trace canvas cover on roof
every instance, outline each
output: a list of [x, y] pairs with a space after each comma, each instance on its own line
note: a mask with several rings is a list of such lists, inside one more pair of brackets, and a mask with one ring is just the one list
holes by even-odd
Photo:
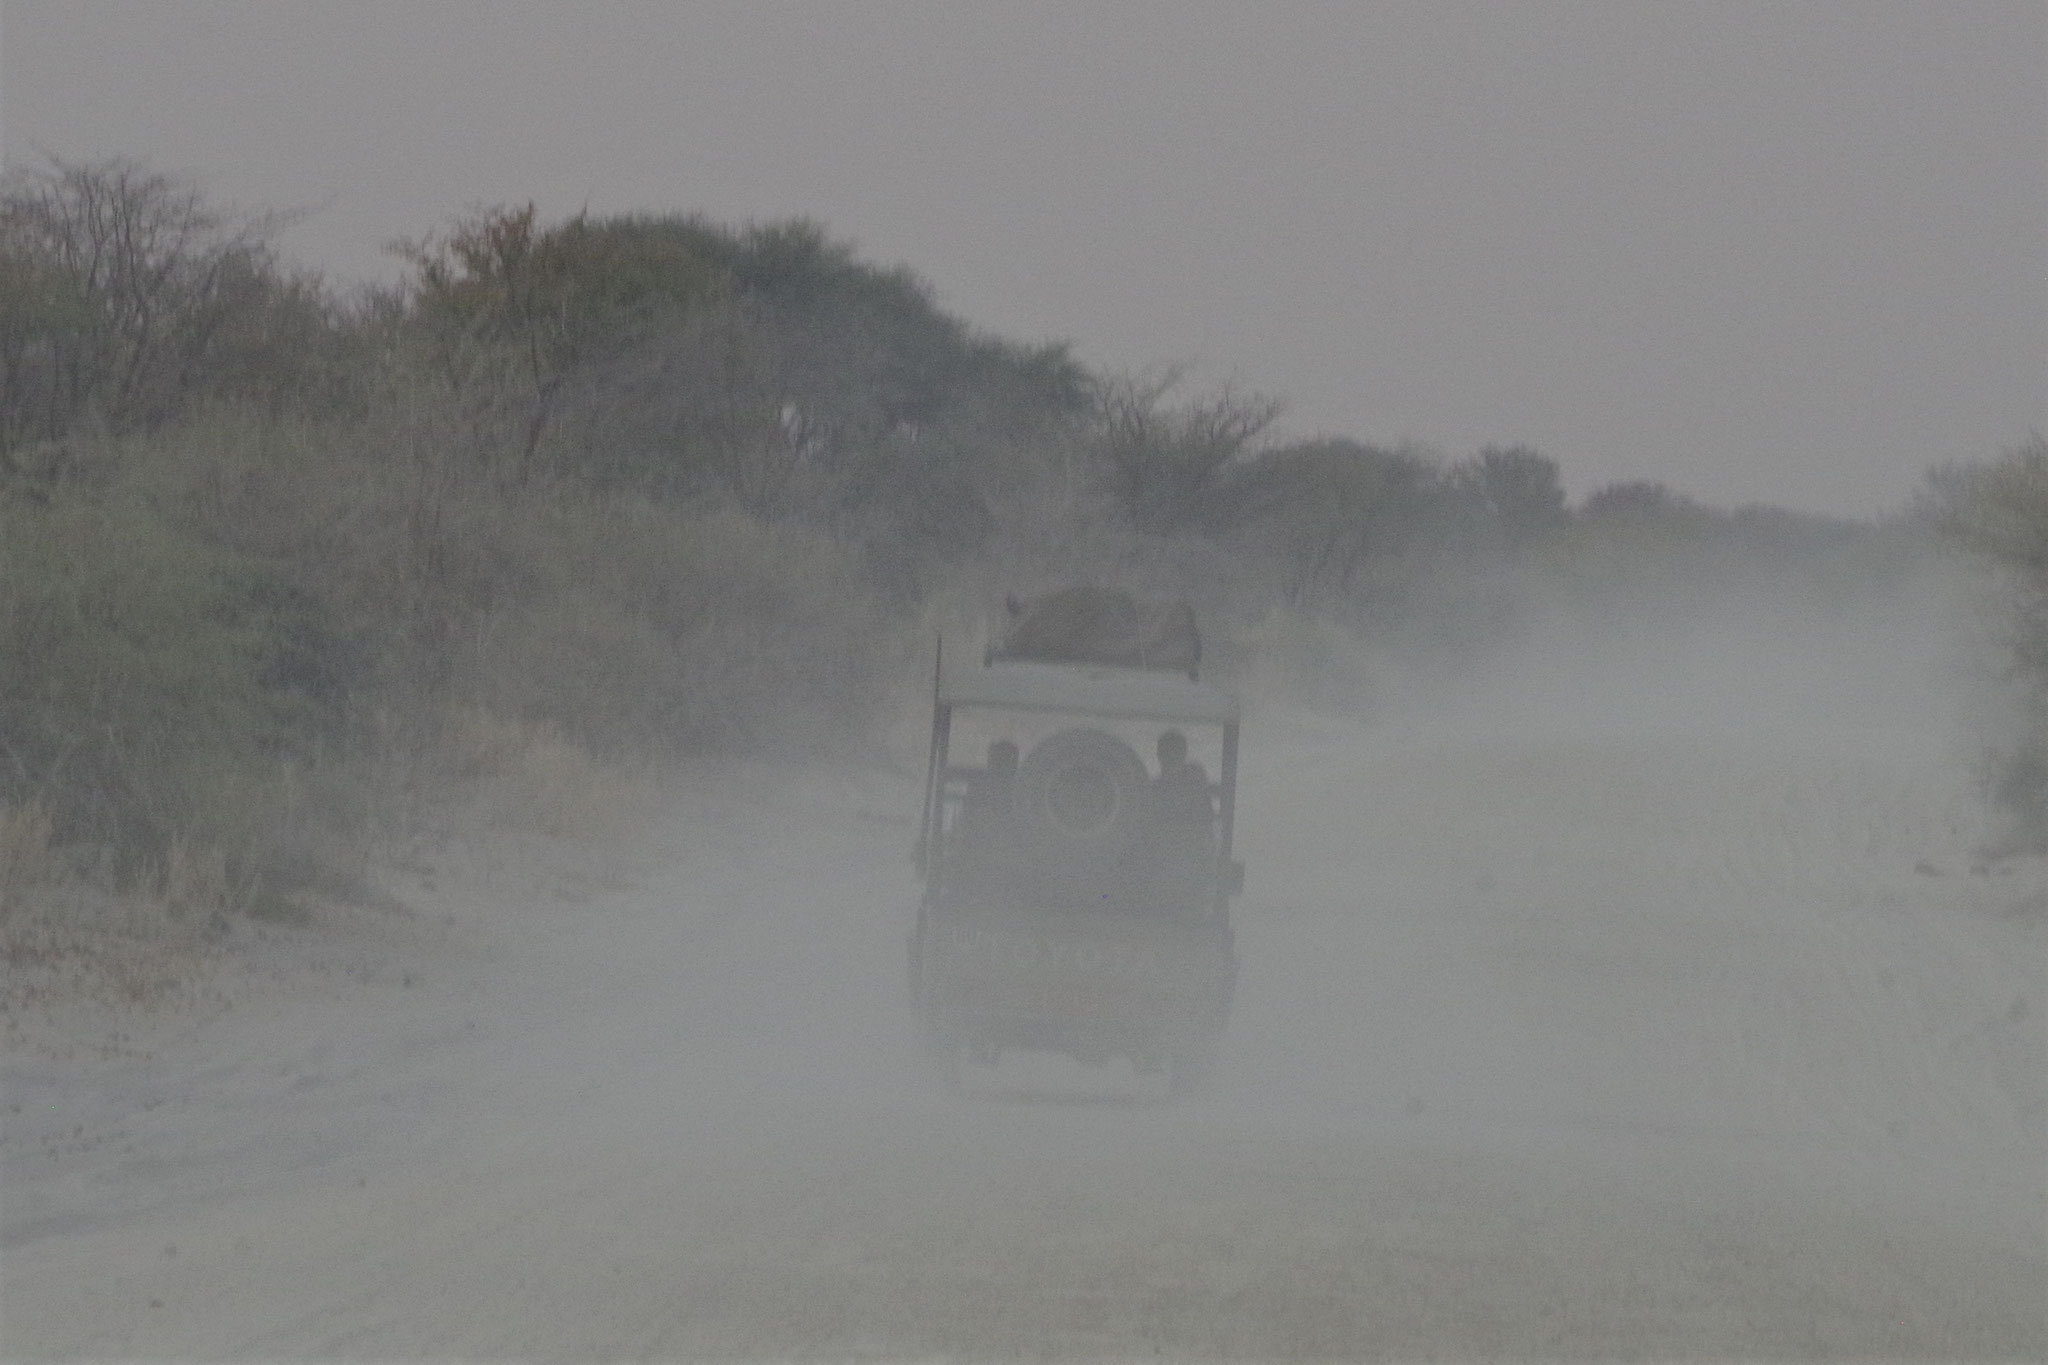
[[1004, 631], [989, 653], [990, 660], [1094, 664], [1175, 672], [1196, 678], [1202, 647], [1191, 607], [1186, 601], [1144, 601], [1121, 589], [1083, 586], [1063, 589], [1023, 601], [1011, 599]]

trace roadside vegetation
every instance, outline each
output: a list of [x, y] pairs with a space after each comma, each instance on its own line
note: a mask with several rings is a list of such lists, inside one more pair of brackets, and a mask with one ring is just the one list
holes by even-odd
[[1983, 570], [1983, 589], [1998, 627], [1998, 657], [2002, 664], [2003, 696], [1987, 718], [1983, 773], [1986, 792], [2010, 823], [2005, 847], [1991, 852], [2048, 854], [2048, 441], [2036, 433], [2025, 443], [1990, 461], [1935, 470], [1930, 476], [1919, 507], [1921, 518], [1935, 527], [1945, 543]]
[[[574, 835], [634, 805], [673, 764], [723, 755], [856, 753], [873, 744], [889, 699], [925, 665], [932, 630], [972, 622], [1005, 592], [1092, 578], [1194, 599], [1220, 670], [1323, 703], [1369, 708], [1389, 670], [1454, 673], [1560, 619], [1655, 622], [1733, 595], [1839, 605], [1887, 590], [1918, 564], [1933, 516], [1874, 526], [1759, 508], [1714, 510], [1653, 484], [1615, 485], [1571, 506], [1552, 458], [1520, 446], [1457, 454], [1334, 437], [1280, 439], [1276, 401], [1226, 387], [1198, 390], [1176, 372], [1106, 376], [1060, 346], [1010, 343], [948, 314], [914, 273], [867, 263], [813, 222], [732, 227], [681, 214], [541, 221], [530, 206], [479, 211], [399, 250], [407, 273], [391, 290], [346, 293], [292, 267], [271, 248], [278, 220], [230, 213], [178, 180], [120, 161], [23, 169], [0, 184], [0, 917], [48, 884], [147, 899], [190, 917], [284, 914], [357, 883], [373, 858], [467, 804]], [[2038, 450], [1943, 485], [1947, 506], [2009, 509], [2028, 528], [2048, 525]], [[1986, 520], [1957, 513], [1958, 535], [2041, 579]], [[2036, 634], [2048, 607], [2042, 579], [2024, 608]]]

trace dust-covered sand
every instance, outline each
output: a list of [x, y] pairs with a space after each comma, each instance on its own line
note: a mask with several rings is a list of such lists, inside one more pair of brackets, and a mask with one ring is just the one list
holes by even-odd
[[1514, 681], [1371, 726], [1255, 708], [1242, 773], [1239, 1005], [1213, 1088], [1175, 1105], [1128, 1099], [1128, 1076], [1013, 1055], [955, 1096], [931, 1087], [913, 1062], [904, 975], [915, 779], [897, 772], [773, 773], [684, 802], [632, 853], [485, 844], [450, 849], [434, 879], [392, 882], [412, 911], [277, 934], [266, 951], [327, 965], [274, 976], [231, 1009], [165, 1018], [107, 1056], [19, 1043], [8, 1057], [0, 1170], [4, 1349], [10, 1357], [521, 1357], [2041, 1356], [2048, 1352], [2046, 868], [2023, 860], [1972, 870], [1988, 830], [1946, 715], [1910, 689], [1878, 687], [1852, 643], [1767, 674], [1735, 641], [1694, 642], [1697, 652], [1528, 663]]

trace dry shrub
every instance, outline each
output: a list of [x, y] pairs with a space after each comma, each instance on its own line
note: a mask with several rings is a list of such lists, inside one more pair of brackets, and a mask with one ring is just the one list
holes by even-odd
[[[101, 442], [75, 461], [78, 476], [35, 499], [0, 496], [0, 742], [14, 773], [0, 773], [0, 805], [38, 794], [50, 826], [40, 843], [105, 850], [105, 891], [119, 884], [165, 920], [289, 910], [299, 892], [360, 878], [378, 850], [430, 832], [473, 797], [487, 818], [566, 835], [604, 832], [652, 805], [652, 766], [713, 751], [842, 749], [864, 743], [903, 642], [858, 547], [820, 526], [660, 498], [508, 482], [478, 454], [460, 402], [428, 387], [400, 385], [362, 422], [309, 422], [220, 405], [143, 436]], [[14, 895], [31, 855], [3, 852], [0, 898]], [[22, 808], [11, 809], [7, 836], [26, 850]]]
[[505, 594], [471, 631], [462, 684], [493, 713], [541, 718], [600, 755], [815, 748], [845, 743], [870, 723], [903, 636], [877, 603], [855, 551], [827, 533], [801, 524], [771, 522], [737, 510], [691, 510], [638, 499], [561, 499], [477, 526], [494, 540], [495, 556], [530, 570], [518, 594]]
[[32, 800], [19, 805], [0, 804], [0, 918], [8, 913], [22, 894], [46, 881], [54, 870], [50, 849], [52, 826], [50, 816], [39, 801]]
[[2004, 718], [1996, 750], [1985, 762], [1984, 784], [1987, 795], [2012, 823], [2003, 852], [2048, 852], [2048, 439], [2037, 433], [2029, 442], [1990, 463], [1940, 470], [1931, 475], [1923, 507], [1949, 543], [1963, 550], [1990, 574], [1990, 603], [1999, 621], [2014, 714]]

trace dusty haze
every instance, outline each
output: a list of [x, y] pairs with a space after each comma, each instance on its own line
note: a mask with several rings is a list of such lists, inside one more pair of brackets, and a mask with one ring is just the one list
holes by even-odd
[[1971, 873], [1989, 827], [1963, 761], [1955, 596], [1934, 582], [1842, 615], [1674, 619], [1658, 632], [1582, 629], [1566, 650], [1555, 636], [1431, 701], [1389, 703], [1374, 726], [1252, 698], [1239, 828], [1251, 879], [1237, 915], [1244, 975], [1221, 1069], [1205, 1096], [1161, 1106], [1127, 1073], [1016, 1053], [948, 1097], [913, 1064], [903, 968], [918, 742], [908, 734], [893, 768], [748, 769], [678, 803], [630, 853], [472, 841], [402, 888], [419, 912], [372, 934], [281, 943], [298, 999], [261, 992], [213, 1021], [132, 1033], [81, 1092], [55, 1061], [16, 1065], [7, 1152], [8, 1333], [24, 1356], [978, 1356], [2028, 1356], [2044, 1346], [2044, 872], [2035, 864]]
[[[1862, 515], [1900, 504], [1938, 460], [1989, 460], [2046, 418], [2048, 15], [2038, 4], [1226, 6], [13, 3], [0, 14], [0, 286], [0, 1352], [12, 1358], [2030, 1358], [2048, 1357], [2048, 753], [2039, 740], [2047, 611], [2048, 445], [1930, 484], [1917, 517], [1842, 521], [1752, 502]], [[1234, 1013], [1207, 1089], [1014, 1048], [949, 1091], [921, 1067], [908, 980], [933, 637], [1020, 593], [1083, 579], [1189, 598], [1208, 630], [1205, 677], [1244, 692]], [[292, 275], [213, 208], [308, 205], [282, 244], [342, 280], [393, 276], [378, 245], [497, 203], [413, 256], [408, 291], [368, 310]], [[1124, 373], [1184, 358], [1200, 372], [1181, 388]]]

